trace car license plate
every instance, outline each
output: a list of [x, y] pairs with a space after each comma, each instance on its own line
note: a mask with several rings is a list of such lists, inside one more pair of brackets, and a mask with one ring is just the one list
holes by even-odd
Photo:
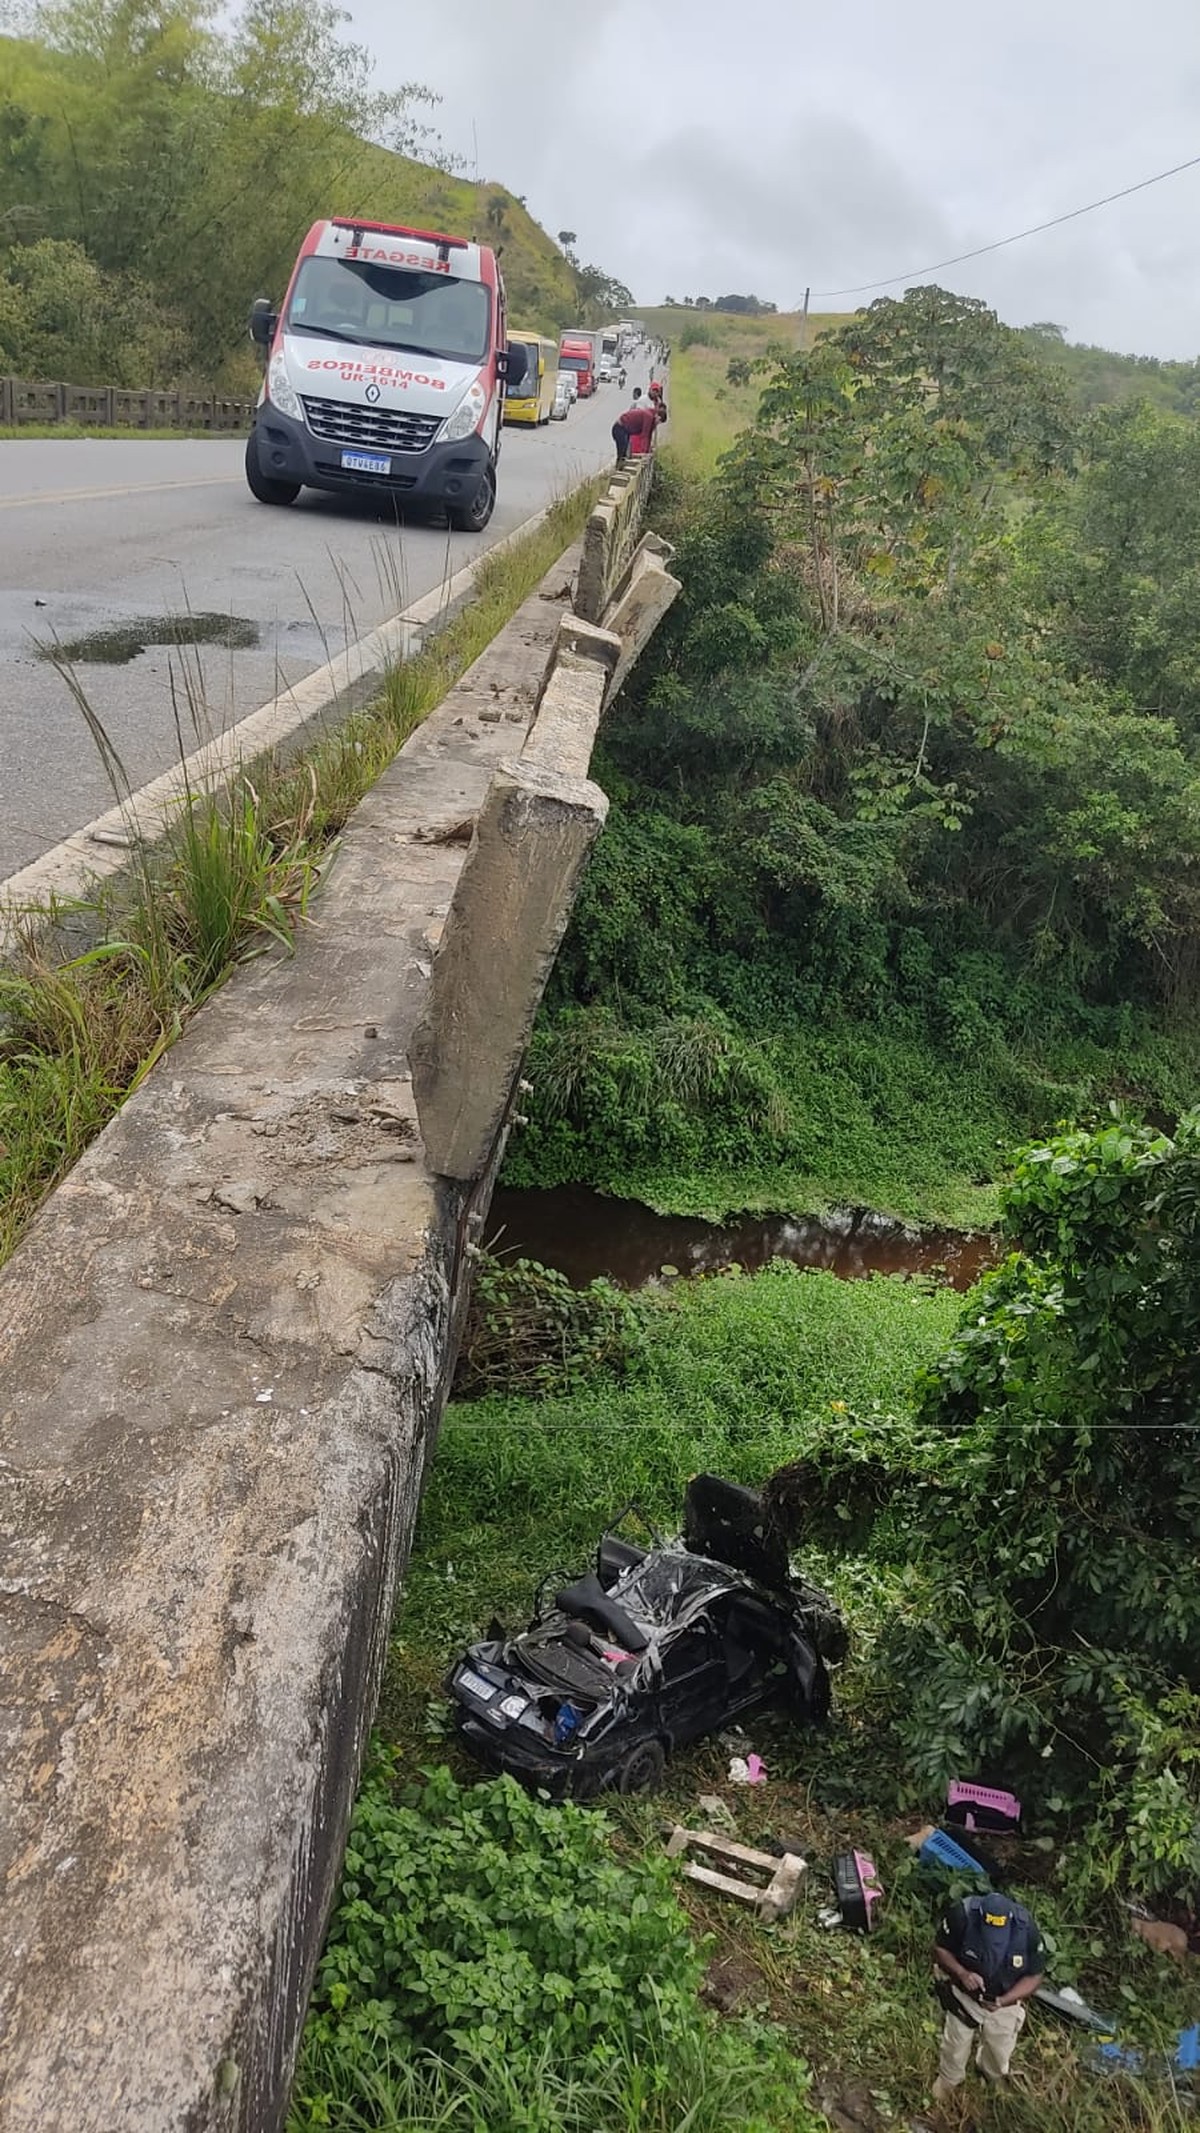
[[362, 452], [343, 450], [341, 454], [341, 467], [346, 470], [386, 476], [391, 472], [391, 458]]
[[495, 1686], [469, 1668], [464, 1668], [458, 1676], [458, 1686], [485, 1701], [491, 1700], [498, 1693]]

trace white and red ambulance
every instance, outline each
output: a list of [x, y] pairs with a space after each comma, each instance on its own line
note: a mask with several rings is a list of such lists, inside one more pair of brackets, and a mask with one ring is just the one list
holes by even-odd
[[493, 249], [442, 234], [345, 217], [317, 222], [304, 239], [282, 308], [276, 313], [265, 298], [254, 304], [250, 330], [266, 357], [264, 382], [245, 456], [250, 491], [265, 504], [290, 505], [304, 486], [331, 491], [375, 491], [397, 502], [442, 509], [455, 529], [481, 531], [494, 507], [505, 376], [524, 359], [507, 344], [504, 289]]

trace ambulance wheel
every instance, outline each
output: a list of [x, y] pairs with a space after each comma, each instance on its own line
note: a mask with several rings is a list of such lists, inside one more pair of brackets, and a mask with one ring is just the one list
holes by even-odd
[[463, 532], [480, 532], [487, 526], [493, 513], [496, 499], [496, 485], [494, 471], [488, 468], [469, 503], [461, 505], [457, 504], [447, 505], [446, 516], [451, 529]]
[[256, 434], [252, 432], [247, 441], [245, 460], [245, 469], [248, 486], [257, 500], [269, 505], [284, 506], [292, 504], [300, 493], [301, 484], [271, 478], [264, 474], [260, 465]]

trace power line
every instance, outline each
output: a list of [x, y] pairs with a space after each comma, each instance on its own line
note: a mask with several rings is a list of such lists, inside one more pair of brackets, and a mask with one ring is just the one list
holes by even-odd
[[979, 257], [1061, 225], [1146, 189], [1200, 165], [1199, 155], [1104, 197], [1013, 234], [961, 254], [906, 273], [898, 274], [867, 284], [847, 288], [810, 291], [811, 297], [824, 299], [862, 294], [891, 286], [899, 282], [914, 282], [929, 274]]

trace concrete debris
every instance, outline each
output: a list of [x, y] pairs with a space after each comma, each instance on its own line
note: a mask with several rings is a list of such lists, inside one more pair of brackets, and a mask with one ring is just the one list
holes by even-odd
[[[806, 1868], [805, 1859], [789, 1853], [780, 1858], [707, 1831], [690, 1830], [675, 1824], [666, 1843], [667, 1857], [679, 1859], [684, 1876], [704, 1887], [729, 1896], [756, 1909], [763, 1922], [775, 1922], [787, 1916], [794, 1907]], [[687, 1858], [688, 1851], [697, 1851], [720, 1862], [722, 1867], [740, 1867], [748, 1872], [738, 1875]], [[768, 1876], [765, 1882], [750, 1876]]]
[[214, 1187], [208, 1196], [214, 1204], [238, 1215], [249, 1214], [265, 1204], [269, 1196], [267, 1185], [249, 1180], [233, 1180]]

